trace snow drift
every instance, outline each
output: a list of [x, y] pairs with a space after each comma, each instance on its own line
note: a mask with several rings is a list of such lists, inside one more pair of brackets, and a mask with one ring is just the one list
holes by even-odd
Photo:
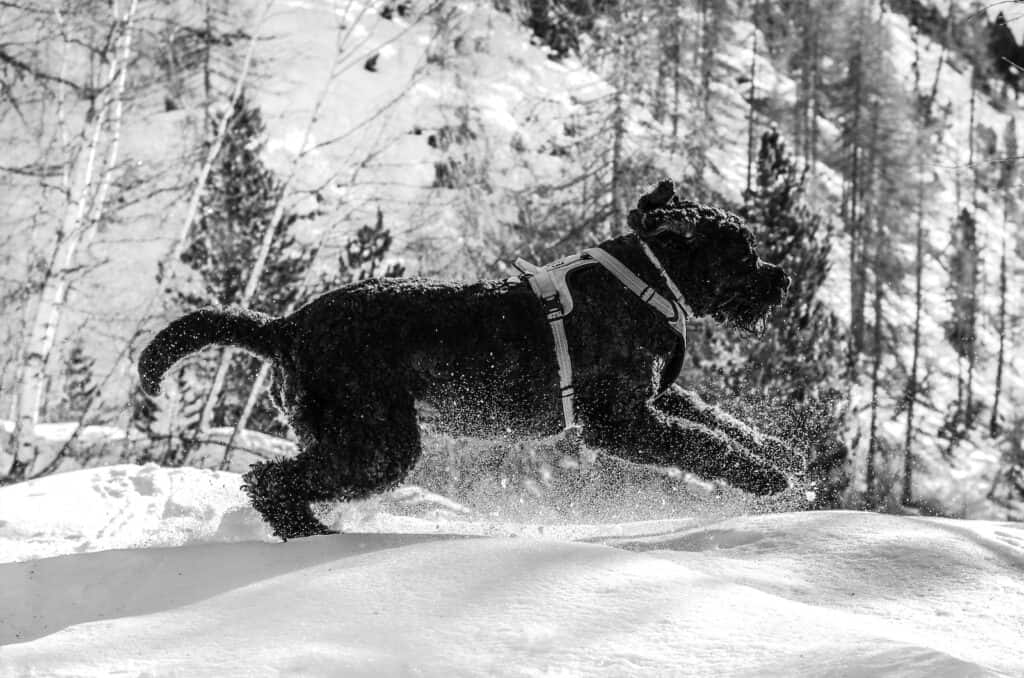
[[594, 525], [527, 525], [396, 517], [385, 511], [349, 520], [350, 533], [275, 544], [239, 492], [236, 474], [127, 465], [67, 473], [0, 489], [0, 547], [6, 564], [0, 565], [0, 675], [427, 675], [1015, 676], [1024, 673], [1024, 533], [1020, 525], [839, 512], [773, 514], [699, 523], [697, 519]]

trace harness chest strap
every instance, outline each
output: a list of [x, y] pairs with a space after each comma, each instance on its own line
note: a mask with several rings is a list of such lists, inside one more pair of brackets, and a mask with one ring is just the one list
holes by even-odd
[[572, 367], [563, 319], [573, 310], [572, 296], [566, 281], [567, 274], [576, 268], [596, 264], [600, 264], [643, 301], [665, 316], [671, 328], [685, 341], [685, 321], [692, 313], [680, 294], [678, 289], [649, 248], [645, 247], [645, 252], [658, 270], [675, 299], [668, 300], [642, 280], [614, 256], [600, 248], [589, 248], [581, 254], [572, 255], [540, 267], [519, 258], [515, 263], [516, 268], [524, 274], [532, 290], [542, 303], [553, 335], [559, 374], [559, 386], [565, 429], [576, 429]]
[[534, 293], [541, 301], [553, 336], [559, 375], [559, 390], [563, 413], [564, 429], [575, 428], [574, 395], [571, 359], [564, 324], [564, 318], [572, 309], [573, 305], [571, 293], [566, 282], [566, 276], [568, 272], [577, 268], [596, 263], [579, 255], [572, 255], [541, 268], [522, 259], [516, 261], [515, 266], [524, 273]]

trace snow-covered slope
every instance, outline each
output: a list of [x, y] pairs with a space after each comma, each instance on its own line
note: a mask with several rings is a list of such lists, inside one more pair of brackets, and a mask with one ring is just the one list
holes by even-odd
[[235, 474], [120, 466], [67, 473], [0, 489], [0, 544], [6, 564], [0, 565], [0, 674], [65, 676], [410, 675], [972, 676], [1018, 676], [1024, 672], [1024, 528], [1007, 523], [911, 518], [847, 512], [792, 513], [740, 518], [700, 525], [669, 521], [578, 527], [505, 526], [507, 537], [481, 536], [504, 526], [377, 517], [383, 533], [353, 533], [274, 544], [241, 496]]

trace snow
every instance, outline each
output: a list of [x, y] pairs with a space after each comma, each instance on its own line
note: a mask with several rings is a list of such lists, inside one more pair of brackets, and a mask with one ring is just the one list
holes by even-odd
[[947, 520], [847, 512], [785, 513], [706, 521], [682, 519], [596, 525], [509, 525], [397, 517], [383, 510], [375, 517], [376, 532], [346, 530], [345, 534], [275, 543], [244, 499], [235, 473], [123, 465], [64, 473], [0, 489], [0, 578], [0, 674], [87, 676], [384, 675], [446, 675], [1013, 676], [1024, 672], [1024, 527], [1009, 523]]

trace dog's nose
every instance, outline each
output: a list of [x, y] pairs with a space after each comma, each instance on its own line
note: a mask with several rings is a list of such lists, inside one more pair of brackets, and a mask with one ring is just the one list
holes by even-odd
[[780, 281], [779, 284], [783, 292], [788, 292], [792, 282], [792, 279], [787, 275], [783, 269], [779, 268], [778, 273], [780, 277]]
[[766, 290], [770, 290], [772, 294], [777, 295], [779, 302], [785, 296], [791, 285], [791, 279], [780, 266], [758, 259], [756, 267], [758, 272], [758, 278], [765, 287]]

